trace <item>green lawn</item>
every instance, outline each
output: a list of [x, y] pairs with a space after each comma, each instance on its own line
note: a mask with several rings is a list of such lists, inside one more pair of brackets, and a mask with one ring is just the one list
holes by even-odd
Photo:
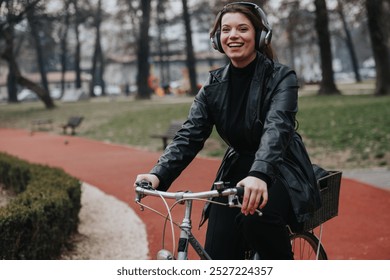
[[299, 132], [310, 141], [310, 146], [314, 149], [323, 147], [322, 151], [328, 152], [332, 150], [339, 153], [346, 152], [348, 157], [344, 160], [349, 162], [349, 165], [364, 166], [384, 166], [389, 164], [390, 146], [390, 97], [376, 97], [365, 95], [360, 95], [356, 96], [309, 96], [300, 99], [300, 110], [297, 117], [300, 125]]
[[[314, 162], [322, 164], [330, 168], [369, 167], [389, 165], [390, 159], [390, 97], [375, 97], [367, 95], [317, 96], [310, 95], [300, 97], [298, 118], [299, 124], [298, 130], [303, 137]], [[52, 119], [55, 125], [54, 133], [61, 133], [60, 124], [64, 123], [70, 115], [83, 115], [85, 119], [77, 131], [79, 136], [115, 143], [137, 146], [153, 150], [161, 150], [162, 142], [158, 139], [150, 138], [151, 134], [165, 131], [172, 119], [182, 119], [186, 118], [191, 102], [191, 98], [182, 97], [161, 99], [154, 99], [150, 101], [136, 101], [122, 97], [115, 99], [102, 98], [74, 103], [66, 103], [56, 102], [57, 108], [53, 110], [46, 110], [40, 102], [0, 105], [0, 126], [30, 129], [31, 120], [48, 118]], [[225, 146], [214, 132], [201, 154], [209, 156], [222, 156]]]

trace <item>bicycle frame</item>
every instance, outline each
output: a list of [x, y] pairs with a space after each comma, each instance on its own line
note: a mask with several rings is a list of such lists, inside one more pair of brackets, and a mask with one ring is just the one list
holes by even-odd
[[192, 225], [191, 224], [192, 200], [185, 200], [185, 212], [184, 217], [180, 226], [180, 236], [178, 250], [178, 260], [188, 260], [188, 243], [190, 244], [202, 260], [211, 260], [211, 258], [202, 246], [194, 236], [191, 232]]
[[[193, 200], [198, 200], [207, 199], [215, 197], [228, 196], [228, 207], [241, 207], [241, 205], [236, 198], [237, 188], [231, 188], [223, 189], [223, 183], [218, 182], [215, 184], [216, 190], [195, 193], [187, 192], [175, 192], [177, 193], [162, 192], [151, 189], [147, 189], [143, 187], [136, 187], [135, 190], [137, 195], [136, 196], [135, 201], [143, 207], [144, 206], [139, 203], [144, 195], [159, 196], [162, 198], [175, 199], [177, 203], [184, 200], [185, 206], [184, 218], [179, 226], [180, 230], [180, 240], [179, 238], [177, 253], [178, 251], [177, 259], [182, 260], [188, 260], [188, 243], [192, 246], [201, 259], [211, 260], [211, 258], [207, 253], [203, 247], [194, 236], [191, 232], [192, 227], [191, 220], [192, 204]], [[165, 250], [163, 250], [158, 258], [163, 259], [171, 259], [173, 255]], [[259, 216], [262, 213], [258, 210]]]
[[[206, 260], [212, 259], [191, 232], [192, 227], [191, 216], [193, 200], [210, 201], [210, 198], [226, 196], [228, 199], [227, 203], [222, 203], [214, 202], [212, 203], [222, 204], [229, 207], [235, 207], [242, 208], [237, 195], [239, 188], [225, 188], [218, 182], [215, 190], [194, 193], [190, 192], [165, 192], [154, 190], [150, 186], [142, 187], [138, 186], [135, 188], [136, 194], [135, 202], [141, 206], [141, 208], [146, 207], [151, 210], [160, 215], [171, 222], [173, 238], [173, 251], [171, 252], [165, 249], [160, 250], [157, 255], [157, 259], [164, 260], [173, 260], [175, 252], [175, 242], [174, 238], [173, 225], [180, 227], [180, 237], [178, 242], [177, 255], [178, 260], [188, 260], [188, 245], [190, 244], [201, 259]], [[321, 242], [322, 232], [322, 223], [320, 230], [320, 237], [315, 236], [313, 232], [308, 231], [295, 233], [289, 228], [292, 245], [298, 244], [296, 249], [298, 258], [307, 259], [313, 259], [314, 254], [316, 259], [328, 259]], [[165, 215], [141, 203], [141, 199], [147, 195], [159, 197], [163, 200], [168, 211], [168, 215]], [[184, 216], [180, 224], [172, 221], [171, 212], [172, 208], [178, 204], [185, 204]], [[170, 208], [164, 198], [177, 200]], [[261, 211], [257, 210], [258, 215], [262, 215]], [[313, 250], [304, 249], [309, 246]], [[296, 253], [294, 247], [293, 252]]]

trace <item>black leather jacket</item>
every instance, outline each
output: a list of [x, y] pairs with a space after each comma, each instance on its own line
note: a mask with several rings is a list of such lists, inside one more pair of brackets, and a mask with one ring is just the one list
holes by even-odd
[[[249, 171], [262, 173], [272, 180], [277, 176], [284, 181], [289, 193], [298, 222], [306, 220], [308, 214], [320, 206], [319, 194], [311, 163], [301, 138], [295, 130], [295, 117], [297, 110], [297, 103], [298, 85], [295, 72], [286, 66], [271, 61], [258, 53], [256, 69], [250, 86], [245, 119], [248, 133], [243, 135], [251, 148], [244, 153], [251, 156]], [[187, 119], [172, 142], [167, 148], [151, 172], [159, 177], [161, 181], [160, 190], [167, 190], [171, 184], [188, 165], [202, 148], [206, 140], [211, 133], [214, 125], [222, 138], [230, 146], [225, 131], [226, 123], [228, 75], [230, 64], [224, 67], [210, 72], [209, 79], [196, 96], [192, 105]], [[241, 155], [231, 146], [226, 153], [217, 176], [217, 180], [223, 179], [223, 175]]]

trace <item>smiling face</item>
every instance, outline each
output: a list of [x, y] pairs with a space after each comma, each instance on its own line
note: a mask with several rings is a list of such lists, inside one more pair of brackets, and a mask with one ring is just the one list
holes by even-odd
[[255, 42], [255, 35], [256, 31], [253, 25], [249, 19], [242, 13], [235, 12], [233, 13], [225, 13], [222, 18], [221, 23], [221, 33], [220, 38], [222, 47], [225, 53], [230, 59], [233, 65], [240, 68], [244, 67], [250, 63], [256, 57]]

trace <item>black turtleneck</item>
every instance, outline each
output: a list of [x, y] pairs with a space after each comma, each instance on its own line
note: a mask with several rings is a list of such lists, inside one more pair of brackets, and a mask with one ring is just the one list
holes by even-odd
[[[257, 60], [256, 58], [249, 64], [242, 68], [238, 68], [231, 65], [229, 75], [229, 101], [227, 115], [227, 136], [231, 146], [239, 153], [244, 153], [252, 150], [257, 147], [250, 147], [251, 143], [242, 141], [248, 137], [241, 137], [249, 133], [246, 129], [245, 120], [249, 92], [251, 83], [255, 70]], [[269, 176], [260, 172], [254, 171], [248, 173], [249, 176], [253, 176], [263, 180], [270, 186], [271, 181]], [[238, 169], [242, 168], [245, 170], [245, 164], [238, 164]]]
[[238, 151], [248, 149], [247, 144], [242, 141], [243, 139], [242, 135], [246, 134], [245, 131], [245, 114], [247, 106], [248, 95], [251, 82], [255, 70], [256, 64], [256, 59], [243, 68], [238, 68], [232, 65], [229, 70], [229, 102], [227, 114], [228, 126], [227, 133], [230, 144]]

